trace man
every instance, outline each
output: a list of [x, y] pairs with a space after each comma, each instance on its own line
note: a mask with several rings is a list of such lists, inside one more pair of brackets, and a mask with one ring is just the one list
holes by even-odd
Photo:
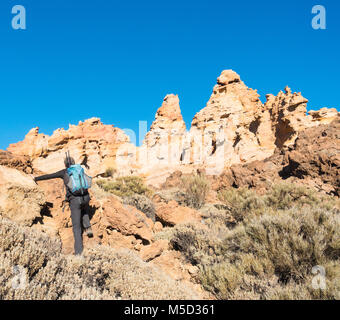
[[76, 195], [72, 192], [68, 186], [70, 179], [67, 169], [75, 165], [74, 159], [67, 154], [64, 162], [66, 169], [64, 169], [55, 173], [51, 174], [44, 175], [34, 178], [35, 182], [44, 180], [48, 180], [58, 178], [63, 179], [64, 184], [66, 189], [66, 201], [69, 202], [70, 207], [74, 238], [74, 250], [76, 255], [80, 255], [83, 251], [82, 230], [81, 224], [82, 224], [88, 237], [93, 237], [93, 233], [91, 227], [89, 216], [89, 205], [90, 197], [87, 189], [85, 189], [82, 195]]

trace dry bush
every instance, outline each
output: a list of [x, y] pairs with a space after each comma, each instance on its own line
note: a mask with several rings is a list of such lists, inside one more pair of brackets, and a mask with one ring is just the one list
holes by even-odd
[[[332, 197], [318, 196], [302, 188], [293, 186], [287, 190], [282, 185], [274, 188], [266, 195], [261, 197], [244, 189], [224, 193], [227, 205], [223, 210], [214, 211], [214, 214], [207, 215], [210, 220], [207, 231], [190, 225], [176, 227], [170, 242], [174, 248], [180, 250], [185, 258], [199, 267], [201, 283], [205, 289], [211, 292], [219, 299], [339, 299], [340, 285], [339, 277], [340, 271], [340, 213], [337, 208], [338, 200]], [[326, 270], [327, 290], [316, 290], [312, 288], [312, 268], [317, 265], [323, 266]], [[228, 216], [228, 211], [239, 220], [235, 228], [227, 228], [227, 223], [222, 223]], [[224, 225], [223, 241], [214, 228], [214, 224]]]
[[292, 204], [296, 206], [301, 207], [305, 205], [311, 205], [311, 206], [319, 204], [319, 198], [316, 193], [312, 190], [306, 187], [302, 186], [298, 186], [294, 184], [284, 183], [272, 186], [271, 192], [267, 195], [265, 199], [267, 206], [271, 207], [275, 209], [288, 209], [292, 207]]
[[211, 230], [205, 229], [198, 225], [193, 223], [187, 224], [181, 224], [174, 227], [171, 233], [170, 244], [172, 248], [181, 252], [188, 261], [194, 265], [209, 265], [217, 261], [221, 261], [222, 247], [222, 243]]
[[158, 196], [161, 200], [167, 203], [168, 202], [172, 200], [175, 200], [179, 205], [183, 206], [187, 206], [186, 195], [184, 191], [177, 187], [172, 187], [174, 188], [165, 189], [158, 191], [154, 193], [154, 196]]
[[293, 208], [293, 207], [300, 208], [307, 206], [323, 208], [329, 210], [339, 207], [339, 200], [334, 197], [319, 195], [314, 191], [306, 187], [292, 184], [283, 183], [273, 186], [267, 194], [262, 196], [258, 195], [255, 191], [245, 188], [236, 189], [232, 188], [220, 191], [218, 195], [219, 199], [225, 203], [228, 210], [234, 219], [238, 222], [258, 216], [264, 213], [271, 213], [275, 214], [278, 210], [283, 210]]
[[120, 197], [127, 197], [136, 194], [144, 195], [148, 196], [152, 193], [150, 189], [145, 185], [143, 179], [137, 176], [126, 176], [124, 177], [119, 177], [114, 180], [98, 180], [97, 185], [105, 191], [112, 193]]
[[109, 167], [105, 170], [104, 177], [113, 177], [117, 171], [115, 168]]
[[[205, 288], [212, 291], [221, 299], [233, 298], [234, 289], [241, 287], [246, 289], [247, 285], [244, 281], [245, 276], [251, 277], [253, 282], [258, 284], [254, 287], [249, 287], [250, 291], [257, 291], [259, 298], [266, 298], [266, 292], [269, 288], [263, 285], [275, 277], [277, 278], [276, 287], [283, 289], [289, 283], [311, 287], [310, 281], [312, 268], [317, 265], [326, 266], [336, 262], [339, 267], [340, 251], [340, 228], [339, 217], [337, 213], [315, 208], [304, 208], [300, 210], [295, 208], [286, 211], [282, 211], [276, 215], [264, 215], [257, 219], [255, 218], [237, 227], [228, 233], [223, 243], [223, 262], [202, 266], [201, 280]], [[329, 285], [326, 296], [335, 299], [336, 293]], [[332, 274], [327, 274], [329, 282], [335, 281]]]
[[205, 176], [198, 174], [186, 176], [182, 178], [182, 186], [184, 190], [185, 201], [187, 206], [197, 209], [201, 208], [205, 202], [205, 199], [209, 189], [209, 182]]
[[[60, 241], [53, 240], [28, 227], [23, 227], [0, 217], [0, 299], [46, 299], [50, 300], [63, 299], [197, 299], [196, 295], [190, 290], [168, 276], [159, 269], [144, 262], [130, 250], [115, 250], [109, 247], [99, 246], [85, 251], [83, 256], [62, 255]], [[26, 287], [14, 289], [11, 282], [15, 276], [13, 268], [16, 264], [21, 266], [27, 275]]]
[[132, 195], [124, 198], [123, 203], [129, 205], [136, 207], [139, 210], [146, 214], [146, 216], [150, 218], [154, 223], [155, 221], [155, 216], [156, 212], [155, 207], [152, 201], [147, 197], [143, 195], [135, 194]]
[[233, 188], [221, 191], [218, 195], [220, 200], [224, 202], [227, 205], [228, 209], [236, 222], [242, 221], [248, 216], [260, 215], [266, 207], [265, 201], [262, 196], [257, 195], [255, 191], [249, 190], [247, 188], [243, 188], [237, 189]]

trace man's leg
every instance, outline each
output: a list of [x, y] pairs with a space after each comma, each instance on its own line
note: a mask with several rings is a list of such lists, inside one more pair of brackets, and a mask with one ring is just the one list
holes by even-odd
[[90, 209], [89, 205], [90, 199], [88, 195], [82, 199], [82, 221], [84, 229], [90, 228], [91, 226], [89, 217]]
[[82, 253], [83, 249], [82, 237], [81, 220], [81, 203], [79, 198], [74, 198], [70, 200], [70, 202], [71, 216], [73, 229], [74, 239], [74, 250], [76, 255], [78, 255]]

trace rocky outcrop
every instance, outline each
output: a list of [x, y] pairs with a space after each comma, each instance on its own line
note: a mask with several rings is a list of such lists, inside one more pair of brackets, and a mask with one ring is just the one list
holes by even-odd
[[303, 97], [300, 93], [292, 93], [290, 88], [286, 87], [284, 92], [282, 91], [276, 96], [270, 94], [266, 96], [267, 100], [264, 106], [265, 112], [269, 112], [270, 116], [271, 127], [270, 134], [266, 133], [272, 140], [277, 148], [281, 149], [288, 146], [293, 145], [299, 133], [307, 128], [320, 125], [321, 124], [329, 124], [335, 119], [338, 113], [336, 109], [330, 109], [324, 108], [318, 111], [311, 111], [307, 113], [307, 104], [308, 100]]
[[50, 136], [39, 133], [39, 128], [34, 128], [28, 133], [23, 141], [9, 146], [8, 151], [20, 156], [28, 156], [32, 162], [33, 168], [46, 173], [50, 173], [64, 168], [63, 158], [68, 150], [78, 163], [84, 164], [88, 169], [89, 174], [93, 176], [104, 173], [107, 168], [116, 168], [116, 163], [117, 151], [122, 144], [129, 144], [129, 138], [122, 130], [111, 125], [105, 125], [97, 118], [92, 118], [81, 123], [80, 121], [78, 125], [70, 125], [68, 130], [58, 129]]
[[277, 153], [272, 156], [263, 160], [259, 160], [246, 164], [237, 164], [225, 169], [221, 175], [214, 178], [212, 182], [212, 189], [217, 191], [234, 187], [235, 188], [245, 187], [255, 189], [259, 194], [263, 194], [275, 183], [282, 181], [280, 174], [281, 173], [285, 163], [283, 154], [277, 154]]
[[0, 214], [5, 217], [28, 226], [31, 226], [36, 219], [40, 217], [40, 213], [45, 201], [44, 192], [34, 183], [33, 179], [24, 173], [18, 170], [0, 165]]
[[[96, 196], [95, 190], [90, 190], [91, 195], [90, 210], [90, 217], [94, 238], [88, 238], [84, 236], [85, 247], [101, 244], [117, 248], [125, 248], [134, 249], [139, 246], [145, 244], [149, 244], [153, 239], [153, 231], [154, 225], [153, 221], [142, 212], [131, 206], [123, 204], [118, 198], [113, 195], [107, 195], [101, 198]], [[46, 206], [42, 213], [41, 222], [34, 227], [39, 228], [51, 235], [57, 235], [61, 238], [64, 253], [73, 253], [73, 245], [72, 222], [70, 217], [71, 213], [68, 205], [65, 206], [64, 211], [62, 211], [62, 203], [64, 196], [62, 182], [58, 180], [42, 181], [38, 183], [46, 196]]]
[[15, 155], [7, 151], [1, 150], [0, 151], [0, 165], [5, 166], [11, 168], [17, 169], [28, 174], [32, 174], [33, 172], [32, 164], [28, 156], [25, 156]]
[[239, 75], [231, 70], [224, 70], [217, 80], [217, 85], [213, 88], [213, 92], [205, 108], [196, 114], [192, 122], [189, 134], [190, 143], [185, 151], [185, 161], [192, 163], [200, 163], [206, 164], [208, 170], [217, 174], [225, 167], [237, 163], [242, 163], [262, 159], [271, 155], [275, 149], [274, 145], [258, 138], [259, 132], [262, 132], [258, 128], [266, 124], [262, 122], [264, 108], [255, 89], [250, 89], [242, 82]]
[[272, 156], [261, 161], [255, 161], [251, 163], [242, 165], [234, 165], [224, 170], [223, 174], [216, 178], [213, 183], [213, 189], [217, 190], [232, 187], [247, 187], [255, 189], [260, 193], [266, 192], [273, 184], [285, 181], [308, 186], [325, 193], [340, 196], [340, 117], [337, 115], [335, 120], [329, 124], [325, 124], [306, 129], [300, 133], [293, 146], [290, 146], [287, 150], [278, 151]]
[[186, 134], [186, 127], [184, 122], [182, 116], [179, 104], [179, 99], [177, 95], [170, 94], [165, 97], [161, 107], [157, 111], [155, 118], [150, 128], [150, 130], [146, 135], [142, 146], [139, 150], [139, 163], [142, 164], [143, 171], [147, 171], [156, 167], [178, 165], [180, 161], [184, 141]]
[[293, 93], [288, 86], [276, 96], [268, 94], [266, 103], [262, 104], [256, 91], [247, 87], [236, 72], [229, 70], [224, 70], [218, 78], [212, 94], [205, 108], [198, 112], [193, 119], [189, 132], [185, 132], [185, 128], [180, 111], [178, 97], [171, 94], [165, 98], [163, 105], [156, 114], [156, 118], [144, 141], [144, 154], [148, 154], [148, 158], [140, 163], [140, 167], [147, 167], [148, 181], [157, 185], [163, 184], [167, 176], [176, 170], [187, 171], [188, 166], [195, 169], [202, 166], [206, 169], [207, 174], [218, 175], [231, 165], [250, 163], [254, 161], [260, 161], [273, 155], [276, 149], [283, 149], [293, 145], [299, 133], [307, 128], [329, 123], [334, 120], [338, 113], [336, 109], [329, 109], [325, 108], [307, 113], [307, 100], [299, 93]]
[[121, 130], [109, 125], [103, 125], [97, 117], [81, 122], [76, 126], [71, 124], [68, 130], [58, 129], [50, 137], [40, 133], [38, 128], [33, 128], [22, 142], [11, 145], [7, 150], [16, 155], [29, 157], [34, 171], [38, 169], [44, 172], [52, 172], [62, 168], [65, 151], [70, 150], [77, 162], [88, 166], [88, 172], [93, 176], [102, 174], [109, 168], [117, 169], [117, 174], [122, 175], [138, 174], [145, 175], [148, 183], [159, 187], [171, 173], [178, 170], [188, 173], [201, 167], [205, 167], [207, 175], [220, 175], [224, 169], [234, 165], [260, 161], [273, 155], [276, 149], [283, 150], [294, 144], [299, 134], [307, 128], [330, 123], [338, 116], [337, 110], [325, 108], [307, 113], [307, 100], [299, 93], [294, 93], [287, 87], [276, 96], [269, 94], [264, 105], [260, 100], [257, 91], [247, 87], [238, 74], [231, 70], [224, 70], [219, 77], [207, 105], [197, 113], [192, 121], [190, 130], [186, 132], [186, 127], [181, 114], [178, 96], [173, 94], [167, 95], [157, 113], [149, 131], [146, 135], [141, 147], [137, 147], [129, 143], [129, 137]]
[[295, 177], [301, 180], [305, 180], [308, 184], [317, 189], [330, 194], [334, 194], [340, 197], [340, 117], [338, 116], [330, 125], [321, 125], [315, 128], [307, 129], [300, 134], [292, 150], [288, 151], [286, 155], [288, 164], [284, 169], [284, 175]]

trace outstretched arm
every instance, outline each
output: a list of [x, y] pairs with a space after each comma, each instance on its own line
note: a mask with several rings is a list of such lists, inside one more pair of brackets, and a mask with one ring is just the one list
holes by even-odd
[[37, 177], [34, 178], [35, 181], [49, 180], [52, 179], [59, 178], [63, 179], [65, 171], [66, 170], [62, 170], [57, 172], [56, 173], [44, 175]]

